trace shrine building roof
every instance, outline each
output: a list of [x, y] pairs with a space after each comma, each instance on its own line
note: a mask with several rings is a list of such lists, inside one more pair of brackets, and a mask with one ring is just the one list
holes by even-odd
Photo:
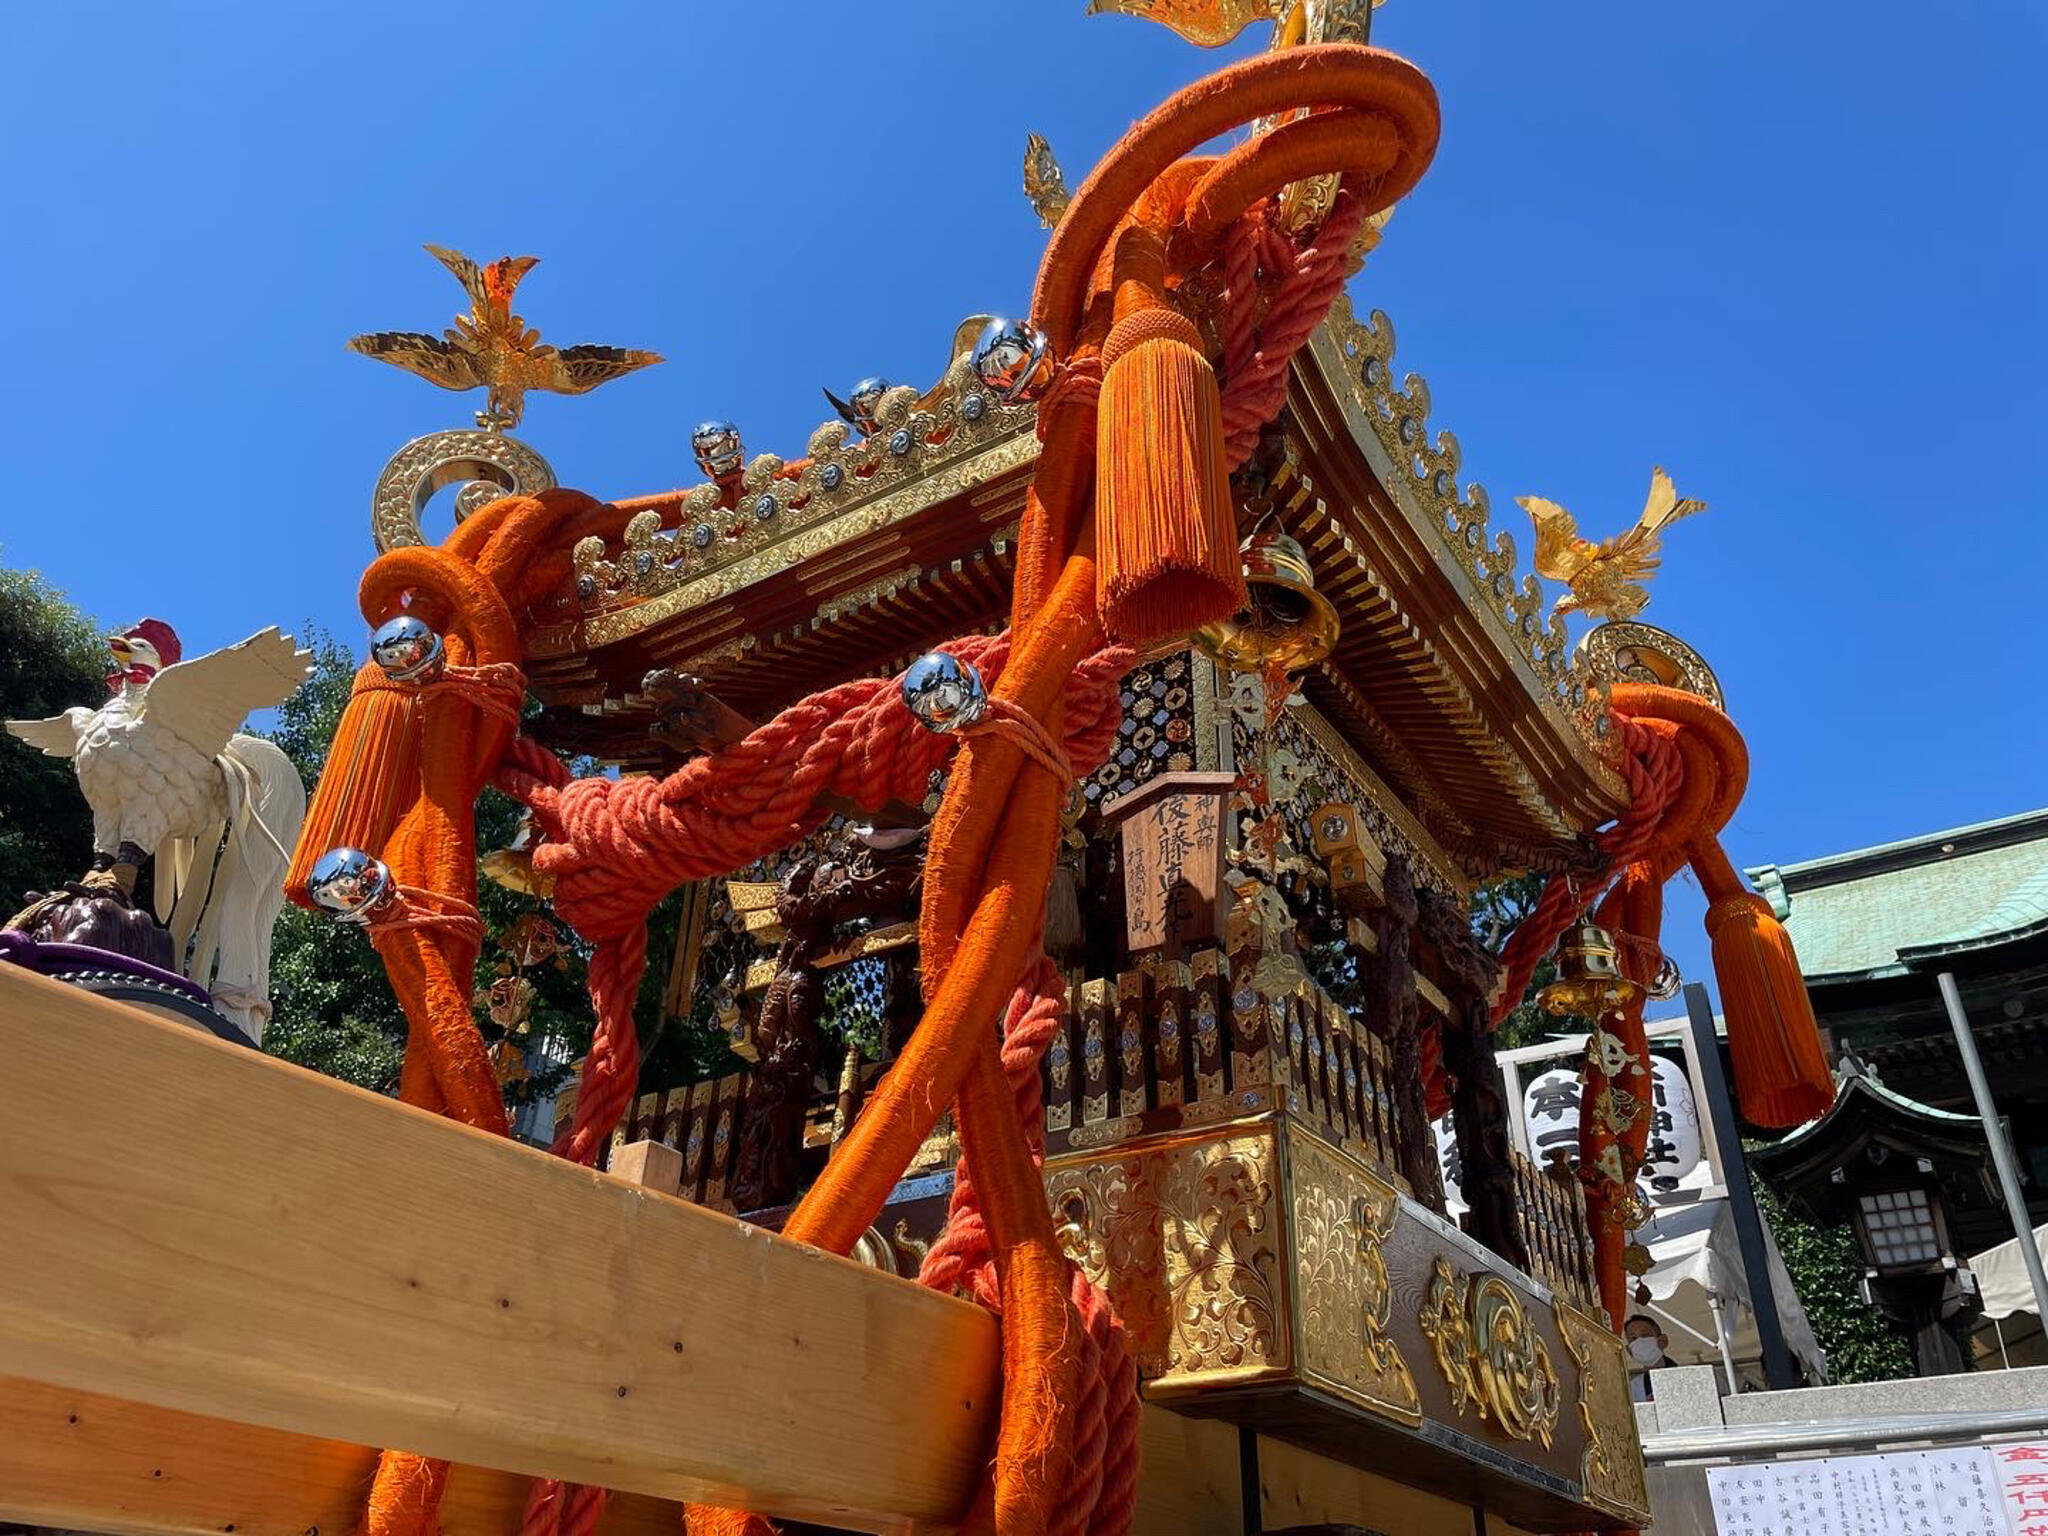
[[1810, 984], [1898, 975], [1928, 961], [1989, 948], [2048, 933], [2048, 809], [2035, 811], [1788, 865], [1765, 864], [1745, 871], [1785, 922]]

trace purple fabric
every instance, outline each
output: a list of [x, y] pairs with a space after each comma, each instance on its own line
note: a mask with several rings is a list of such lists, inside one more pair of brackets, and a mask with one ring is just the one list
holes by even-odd
[[211, 1005], [210, 993], [186, 977], [133, 958], [91, 946], [54, 942], [39, 942], [16, 930], [0, 930], [0, 958], [48, 976], [71, 970], [90, 969], [137, 977], [180, 991], [202, 1005]]

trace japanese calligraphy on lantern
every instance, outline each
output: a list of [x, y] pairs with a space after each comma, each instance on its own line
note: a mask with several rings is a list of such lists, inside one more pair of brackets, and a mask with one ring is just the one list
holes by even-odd
[[[1653, 1053], [1649, 1128], [1642, 1178], [1658, 1191], [1676, 1190], [1701, 1161], [1703, 1146], [1698, 1110], [1683, 1065]], [[1523, 1112], [1533, 1156], [1540, 1162], [1551, 1151], [1563, 1147], [1577, 1160], [1581, 1088], [1577, 1068], [1556, 1067], [1532, 1077], [1523, 1090]]]
[[1171, 957], [1222, 934], [1221, 910], [1224, 858], [1223, 807], [1232, 776], [1215, 774], [1164, 775], [1118, 803], [1111, 818], [1120, 821], [1120, 852], [1124, 876], [1126, 943], [1131, 954], [1162, 949]]
[[1710, 1469], [1707, 1480], [1719, 1536], [1923, 1536], [2024, 1536], [2025, 1526], [2008, 1523], [2007, 1509], [2001, 1507], [2001, 1468], [1994, 1460], [1996, 1448], [1969, 1447], [1755, 1464]]

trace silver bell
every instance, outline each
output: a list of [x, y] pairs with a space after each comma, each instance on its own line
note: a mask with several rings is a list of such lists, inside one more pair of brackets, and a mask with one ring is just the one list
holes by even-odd
[[711, 420], [700, 423], [692, 433], [692, 447], [700, 471], [715, 480], [723, 480], [740, 472], [744, 465], [744, 448], [739, 430], [734, 423], [724, 420]]
[[973, 365], [982, 382], [1006, 404], [1029, 403], [1039, 398], [1050, 385], [1055, 369], [1046, 334], [1027, 320], [993, 318], [983, 330], [974, 348]]
[[381, 860], [359, 849], [339, 846], [323, 853], [313, 866], [308, 879], [308, 891], [315, 904], [338, 921], [359, 924], [367, 923], [372, 913], [392, 897], [393, 885], [388, 868]]
[[891, 387], [890, 380], [877, 376], [861, 378], [854, 386], [848, 399], [842, 400], [828, 389], [824, 391], [827, 399], [840, 416], [865, 436], [872, 436], [878, 428], [877, 412], [883, 397]]
[[974, 724], [986, 711], [987, 693], [977, 668], [949, 653], [933, 652], [919, 658], [906, 670], [901, 682], [902, 699], [911, 713], [925, 727], [939, 733], [954, 733]]
[[431, 627], [414, 614], [400, 614], [378, 627], [370, 639], [371, 659], [394, 681], [420, 683], [431, 682], [442, 673], [446, 663], [443, 642]]

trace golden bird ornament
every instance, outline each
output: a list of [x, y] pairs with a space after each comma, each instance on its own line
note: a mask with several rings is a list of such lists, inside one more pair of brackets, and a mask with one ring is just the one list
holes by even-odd
[[1026, 195], [1043, 226], [1048, 229], [1055, 227], [1071, 202], [1071, 193], [1066, 185], [1063, 172], [1047, 140], [1037, 133], [1029, 133], [1023, 165], [1023, 186]]
[[486, 409], [477, 414], [478, 425], [489, 431], [508, 431], [521, 421], [526, 390], [580, 395], [623, 375], [664, 360], [652, 351], [591, 344], [559, 348], [541, 342], [539, 332], [510, 310], [514, 291], [539, 258], [528, 256], [502, 258], [483, 266], [458, 252], [429, 244], [424, 248], [458, 278], [469, 297], [471, 309], [440, 336], [407, 332], [381, 332], [352, 337], [348, 347], [357, 353], [404, 369], [451, 391], [486, 388]]
[[1568, 590], [1554, 606], [1559, 615], [1578, 611], [1596, 619], [1626, 620], [1637, 616], [1648, 603], [1649, 594], [1644, 584], [1660, 566], [1661, 531], [1671, 523], [1706, 509], [1704, 501], [1678, 498], [1671, 477], [1660, 467], [1654, 469], [1648, 497], [1636, 525], [1618, 536], [1597, 543], [1580, 536], [1573, 515], [1554, 502], [1535, 496], [1517, 498], [1532, 519], [1536, 538], [1534, 566], [1538, 575], [1567, 584]]

